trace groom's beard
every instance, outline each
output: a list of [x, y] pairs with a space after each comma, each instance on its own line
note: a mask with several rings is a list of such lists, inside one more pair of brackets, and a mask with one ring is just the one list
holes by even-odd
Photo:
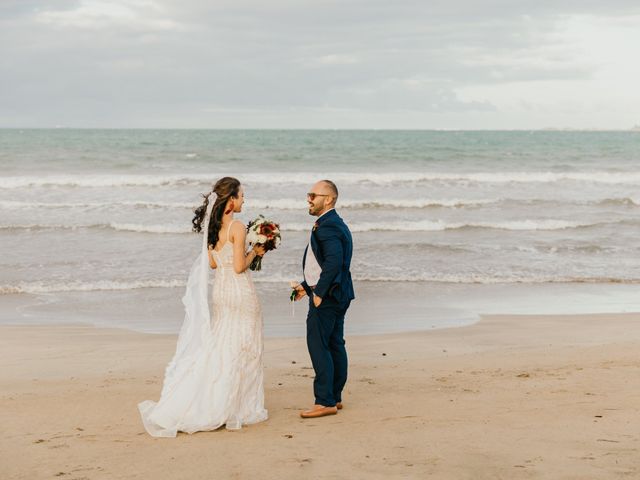
[[322, 207], [315, 207], [315, 205], [311, 204], [308, 211], [310, 215], [314, 216], [318, 216], [318, 214], [322, 209]]

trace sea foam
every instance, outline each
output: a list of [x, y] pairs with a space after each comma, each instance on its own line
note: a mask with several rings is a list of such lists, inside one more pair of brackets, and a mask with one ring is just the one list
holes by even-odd
[[[624, 172], [592, 171], [590, 172], [476, 172], [448, 173], [440, 172], [399, 172], [367, 173], [357, 172], [321, 173], [313, 172], [303, 173], [271, 172], [244, 174], [241, 179], [246, 185], [312, 185], [320, 175], [332, 179], [342, 185], [372, 184], [381, 186], [438, 182], [475, 183], [484, 184], [582, 182], [600, 184], [640, 185], [640, 171]], [[62, 187], [132, 187], [136, 186], [153, 187], [186, 185], [191, 186], [211, 185], [214, 180], [226, 175], [222, 173], [191, 174], [187, 175], [175, 174], [102, 174], [82, 175], [78, 174], [31, 176], [9, 176], [0, 178], [0, 188], [4, 189], [53, 186]]]

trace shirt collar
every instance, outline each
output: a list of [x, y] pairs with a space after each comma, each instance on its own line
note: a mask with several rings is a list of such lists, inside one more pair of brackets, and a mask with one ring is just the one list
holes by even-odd
[[328, 210], [318, 217], [318, 220], [330, 212], [336, 209], [334, 208], [332, 208]]

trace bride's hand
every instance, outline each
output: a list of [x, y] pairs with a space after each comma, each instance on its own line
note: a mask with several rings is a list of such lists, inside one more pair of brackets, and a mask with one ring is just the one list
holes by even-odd
[[258, 256], [264, 256], [266, 252], [266, 251], [263, 245], [257, 244], [253, 246], [253, 250], [256, 254]]

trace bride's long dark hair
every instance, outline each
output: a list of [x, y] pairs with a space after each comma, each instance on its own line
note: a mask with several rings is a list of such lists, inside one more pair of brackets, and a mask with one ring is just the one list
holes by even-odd
[[211, 194], [216, 194], [215, 202], [212, 208], [208, 231], [208, 245], [212, 245], [213, 247], [217, 244], [224, 214], [227, 203], [230, 198], [237, 198], [239, 194], [241, 184], [236, 178], [230, 177], [224, 177], [216, 182], [211, 193], [203, 195], [204, 201], [202, 205], [194, 210], [195, 215], [192, 221], [193, 227], [193, 231], [199, 233], [202, 231], [202, 224], [204, 221]]

